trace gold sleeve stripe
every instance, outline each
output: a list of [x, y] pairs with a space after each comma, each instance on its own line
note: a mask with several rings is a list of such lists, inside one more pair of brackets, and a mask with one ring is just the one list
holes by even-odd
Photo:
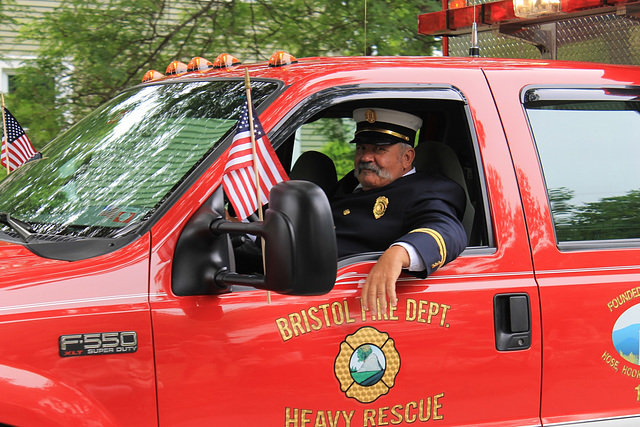
[[410, 233], [418, 232], [427, 234], [434, 238], [439, 248], [441, 259], [430, 266], [437, 270], [437, 269], [444, 265], [446, 258], [446, 245], [444, 240], [440, 233], [432, 229], [426, 228], [413, 229]]

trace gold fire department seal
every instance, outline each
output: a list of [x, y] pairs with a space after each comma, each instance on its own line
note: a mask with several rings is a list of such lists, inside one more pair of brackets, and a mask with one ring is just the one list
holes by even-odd
[[373, 213], [376, 220], [382, 217], [385, 213], [389, 203], [389, 199], [384, 196], [381, 196], [376, 199], [373, 209]]
[[348, 397], [353, 398], [362, 403], [371, 403], [381, 396], [387, 394], [395, 384], [395, 379], [400, 369], [400, 357], [395, 347], [395, 343], [387, 333], [381, 332], [372, 327], [362, 327], [353, 334], [347, 336], [340, 346], [340, 350], [334, 364], [334, 371], [342, 390]]

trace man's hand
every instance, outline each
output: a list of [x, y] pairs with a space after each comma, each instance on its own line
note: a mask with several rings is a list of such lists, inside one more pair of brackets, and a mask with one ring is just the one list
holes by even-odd
[[389, 302], [392, 307], [397, 306], [396, 286], [396, 282], [403, 268], [408, 268], [410, 264], [409, 254], [402, 246], [392, 246], [383, 253], [374, 266], [367, 277], [362, 292], [362, 296], [363, 306], [365, 310], [370, 310], [373, 316], [377, 314], [378, 306], [378, 301], [381, 312], [385, 312], [387, 308], [387, 297], [389, 298]]

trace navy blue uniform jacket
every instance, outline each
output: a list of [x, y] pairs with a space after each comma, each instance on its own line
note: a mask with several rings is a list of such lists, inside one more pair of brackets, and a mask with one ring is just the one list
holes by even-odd
[[352, 172], [348, 174], [339, 182], [337, 191], [330, 201], [336, 229], [339, 257], [365, 252], [384, 251], [394, 242], [405, 242], [413, 245], [426, 265], [426, 271], [415, 272], [418, 276], [425, 277], [459, 255], [466, 247], [467, 237], [460, 220], [464, 212], [466, 198], [463, 189], [456, 183], [442, 176], [417, 172], [398, 179], [385, 187], [365, 191], [353, 192], [358, 183]]

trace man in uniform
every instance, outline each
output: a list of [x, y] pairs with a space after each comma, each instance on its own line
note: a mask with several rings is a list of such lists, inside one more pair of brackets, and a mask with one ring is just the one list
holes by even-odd
[[464, 190], [456, 183], [444, 177], [416, 171], [412, 164], [415, 157], [414, 145], [416, 134], [423, 122], [420, 118], [407, 113], [387, 109], [371, 108], [353, 111], [357, 126], [354, 142], [356, 146], [354, 174], [348, 174], [338, 184], [338, 188], [331, 201], [340, 257], [363, 252], [384, 251], [366, 278], [362, 293], [363, 307], [376, 315], [378, 307], [384, 312], [387, 307], [387, 296], [392, 307], [397, 304], [396, 281], [404, 268], [421, 277], [425, 277], [457, 257], [466, 247], [467, 238], [460, 220], [464, 212], [465, 200]]

